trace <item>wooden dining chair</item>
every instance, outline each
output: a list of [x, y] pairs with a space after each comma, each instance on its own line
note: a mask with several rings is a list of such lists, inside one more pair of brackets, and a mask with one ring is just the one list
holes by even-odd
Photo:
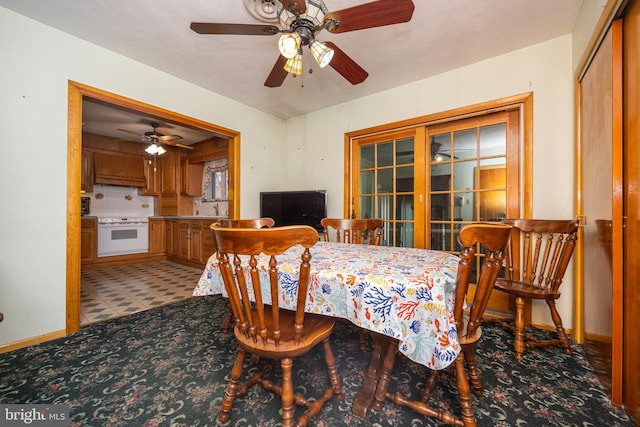
[[[272, 218], [266, 217], [260, 217], [262, 218], [248, 219], [221, 219], [212, 224], [210, 228], [213, 230], [214, 226], [229, 228], [270, 228], [274, 226], [275, 222]], [[223, 324], [222, 329], [223, 333], [227, 333], [231, 330], [232, 324], [232, 313], [230, 309], [229, 315]], [[215, 244], [215, 236], [214, 238], [214, 246]]]
[[[351, 243], [379, 245], [381, 240], [381, 233], [384, 226], [383, 220], [379, 219], [354, 219], [332, 218], [324, 218], [320, 221], [323, 228], [323, 233], [324, 241], [331, 241], [330, 236], [332, 228], [335, 233], [335, 241], [342, 243]], [[359, 329], [359, 343], [362, 350], [366, 350], [366, 337], [364, 329]]]
[[354, 219], [332, 218], [323, 218], [320, 223], [324, 229], [323, 233], [324, 241], [330, 241], [331, 228], [334, 230], [337, 242], [367, 244], [379, 245], [380, 243], [382, 230], [384, 226], [383, 220], [379, 219]]
[[[442, 372], [436, 370], [432, 370], [418, 401], [397, 393], [391, 393], [387, 390], [392, 369], [394, 364], [398, 341], [393, 338], [384, 360], [382, 371], [376, 390], [374, 408], [380, 411], [383, 400], [388, 399], [399, 405], [404, 405], [423, 415], [436, 418], [444, 423], [466, 426], [477, 426], [470, 394], [470, 382], [475, 394], [482, 397], [482, 385], [475, 357], [475, 351], [482, 335], [481, 325], [483, 316], [496, 280], [502, 268], [506, 248], [512, 228], [511, 225], [476, 223], [464, 227], [459, 231], [458, 240], [462, 248], [458, 267], [453, 314], [456, 322], [456, 330], [461, 349], [453, 364], [461, 414], [458, 415], [430, 406], [428, 402]], [[476, 280], [475, 291], [472, 302], [467, 300], [470, 281], [474, 275]]]
[[[514, 231], [507, 252], [505, 277], [497, 280], [495, 286], [497, 290], [507, 293], [515, 297], [515, 312], [513, 318], [498, 321], [503, 325], [514, 331], [514, 348], [517, 360], [522, 360], [525, 349], [531, 349], [536, 347], [561, 346], [565, 354], [572, 353], [569, 339], [555, 305], [555, 301], [562, 296], [559, 289], [576, 245], [579, 221], [573, 220], [506, 219], [502, 222], [514, 226]], [[531, 335], [524, 332], [525, 324], [531, 321], [526, 319], [527, 303], [534, 299], [546, 301], [553, 321], [555, 325], [557, 338], [546, 340], [538, 340]]]
[[[318, 414], [326, 402], [335, 394], [338, 400], [342, 400], [343, 392], [329, 338], [334, 330], [335, 319], [331, 317], [305, 313], [311, 263], [310, 249], [318, 240], [318, 232], [310, 226], [288, 226], [284, 227], [260, 229], [214, 227], [213, 231], [218, 246], [218, 264], [234, 318], [233, 330], [238, 344], [238, 351], [222, 403], [218, 421], [224, 424], [229, 418], [235, 398], [245, 395], [251, 386], [258, 384], [282, 397], [282, 426], [305, 426], [312, 417]], [[294, 391], [292, 379], [292, 367], [294, 358], [303, 356], [321, 342], [323, 347], [330, 385], [317, 399], [310, 399]], [[263, 377], [270, 369], [271, 365], [255, 374], [240, 385], [246, 354], [258, 355], [263, 360], [280, 361], [282, 377], [281, 384], [275, 384]], [[295, 245], [300, 245], [300, 266], [297, 285], [293, 291], [289, 283], [279, 284], [278, 256]], [[297, 302], [295, 311], [280, 308], [278, 296], [284, 293], [298, 292], [293, 296]], [[257, 266], [259, 256], [268, 259], [268, 271], [261, 271]], [[295, 420], [293, 404], [306, 407], [305, 413]], [[310, 389], [312, 384], [301, 384], [302, 389]]]
[[[218, 226], [228, 228], [270, 228], [274, 226], [275, 222], [272, 218], [266, 217], [250, 219], [221, 219], [217, 221]], [[213, 229], [215, 223], [211, 225]]]

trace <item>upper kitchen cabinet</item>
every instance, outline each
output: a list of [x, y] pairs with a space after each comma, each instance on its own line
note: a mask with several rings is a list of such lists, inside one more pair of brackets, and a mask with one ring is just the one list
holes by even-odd
[[146, 180], [144, 168], [144, 160], [141, 156], [115, 153], [94, 152], [94, 166], [95, 182], [100, 184], [115, 185], [137, 187], [146, 187]]
[[177, 177], [178, 179], [177, 171], [179, 167], [179, 154], [177, 150], [170, 147], [166, 147], [167, 152], [159, 156], [157, 161], [160, 165], [160, 192], [162, 196], [173, 196], [177, 195]]
[[81, 191], [86, 192], [93, 192], [93, 151], [87, 149], [83, 149], [82, 152], [81, 175]]
[[146, 187], [144, 145], [128, 141], [123, 141], [108, 137], [87, 132], [82, 132], [82, 174], [81, 185], [83, 190], [92, 192], [94, 183], [101, 184], [142, 187]]
[[181, 195], [188, 196], [198, 197], [202, 195], [202, 180], [204, 164], [202, 163], [193, 163], [187, 158], [183, 158], [181, 161]]
[[188, 157], [190, 164], [202, 163], [211, 160], [228, 157], [229, 155], [229, 141], [225, 138], [216, 137], [193, 144], [194, 149], [188, 153]]

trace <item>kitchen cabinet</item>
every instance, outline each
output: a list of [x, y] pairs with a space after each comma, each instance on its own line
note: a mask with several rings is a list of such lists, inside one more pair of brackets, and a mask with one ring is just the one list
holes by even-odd
[[83, 148], [81, 156], [81, 191], [88, 192], [93, 192], [94, 177], [93, 168], [93, 151], [84, 149]]
[[145, 159], [138, 155], [134, 154], [110, 152], [94, 151], [93, 156], [94, 182], [101, 184], [140, 187], [144, 188], [146, 184], [145, 171]]
[[165, 222], [165, 251], [167, 256], [174, 259], [178, 257], [178, 248], [179, 232], [178, 221], [174, 219], [166, 219]]
[[97, 256], [97, 218], [83, 218], [81, 221], [81, 225], [80, 258], [81, 264], [95, 261]]
[[213, 234], [209, 226], [217, 220], [211, 218], [203, 219], [191, 219], [165, 219], [165, 251], [167, 258], [177, 262], [200, 268], [203, 268], [209, 258], [215, 251], [215, 245], [213, 239]]
[[210, 225], [217, 221], [208, 219], [210, 220], [201, 220], [201, 239], [202, 243], [201, 258], [201, 262], [206, 264], [206, 263], [210, 256], [214, 254], [216, 250], [216, 247], [212, 231]]
[[159, 202], [159, 207], [158, 212], [160, 216], [176, 216], [180, 214], [179, 206], [180, 202], [177, 191], [178, 183], [177, 168], [179, 168], [179, 153], [171, 147], [167, 147], [167, 152], [157, 157], [157, 162], [159, 166], [160, 189]]
[[177, 195], [177, 170], [179, 166], [178, 159], [179, 153], [174, 149], [170, 147], [167, 147], [167, 152], [157, 157], [160, 164], [160, 194], [163, 196], [173, 196]]
[[178, 258], [183, 260], [197, 263], [201, 263], [202, 244], [201, 239], [202, 234], [201, 229], [201, 220], [183, 220], [179, 222], [179, 245]]
[[140, 189], [139, 192], [140, 195], [153, 196], [159, 195], [159, 188], [158, 167], [157, 160], [153, 159], [145, 159], [145, 166], [144, 171], [145, 175], [146, 183], [145, 187]]
[[181, 195], [198, 197], [202, 195], [202, 178], [204, 167], [204, 163], [193, 163], [187, 158], [181, 160], [180, 164], [181, 166]]
[[150, 218], [149, 221], [149, 253], [164, 253], [166, 244], [166, 230], [165, 223], [164, 219]]

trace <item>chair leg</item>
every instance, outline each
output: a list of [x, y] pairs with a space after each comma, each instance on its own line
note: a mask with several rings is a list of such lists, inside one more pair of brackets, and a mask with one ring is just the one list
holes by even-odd
[[329, 337], [323, 341], [324, 352], [325, 354], [325, 359], [328, 370], [330, 381], [332, 385], [333, 392], [336, 396], [336, 400], [342, 401], [344, 397], [344, 393], [341, 385], [341, 381], [338, 372], [335, 362], [335, 358], [330, 344]]
[[283, 427], [294, 426], [294, 399], [292, 379], [292, 368], [293, 362], [291, 358], [286, 358], [281, 360], [282, 374], [282, 387], [281, 391], [282, 409], [282, 423]]
[[523, 355], [525, 346], [524, 327], [524, 322], [525, 302], [524, 298], [520, 297], [515, 297], [515, 330], [514, 347], [516, 358], [516, 360], [521, 361], [523, 360]]
[[468, 427], [476, 427], [476, 421], [474, 413], [473, 406], [470, 395], [470, 389], [464, 364], [464, 356], [462, 351], [457, 357], [455, 361], [455, 369], [456, 383], [459, 395], [463, 426]]
[[219, 423], [225, 423], [229, 418], [231, 409], [233, 405], [234, 401], [238, 394], [238, 389], [239, 379], [242, 373], [246, 353], [243, 349], [239, 349], [235, 362], [230, 375], [230, 379], [226, 389], [218, 419]]
[[561, 345], [564, 353], [569, 355], [573, 353], [572, 352], [569, 339], [563, 326], [561, 318], [556, 308], [555, 304], [555, 300], [551, 299], [546, 300], [546, 301], [551, 313], [551, 316], [556, 327], [557, 335]]
[[475, 358], [475, 351], [473, 348], [468, 350], [464, 351], [464, 356], [467, 364], [467, 368], [469, 379], [475, 395], [479, 396], [479, 397], [483, 396], [482, 384], [477, 364]]

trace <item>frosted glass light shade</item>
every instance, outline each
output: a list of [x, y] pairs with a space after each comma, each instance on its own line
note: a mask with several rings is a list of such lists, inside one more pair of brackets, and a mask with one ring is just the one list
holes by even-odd
[[334, 50], [330, 48], [324, 44], [318, 41], [314, 41], [310, 46], [311, 52], [316, 60], [319, 67], [322, 68], [329, 64], [334, 54]]
[[151, 144], [144, 150], [148, 153], [152, 155], [160, 155], [165, 153], [167, 151], [161, 146], [157, 145], [154, 143]]
[[279, 50], [282, 55], [286, 58], [293, 58], [297, 53], [301, 43], [301, 39], [299, 34], [295, 33], [288, 33], [281, 36], [279, 40]]
[[292, 58], [288, 59], [283, 68], [288, 72], [294, 76], [302, 75], [302, 55], [299, 53]]

